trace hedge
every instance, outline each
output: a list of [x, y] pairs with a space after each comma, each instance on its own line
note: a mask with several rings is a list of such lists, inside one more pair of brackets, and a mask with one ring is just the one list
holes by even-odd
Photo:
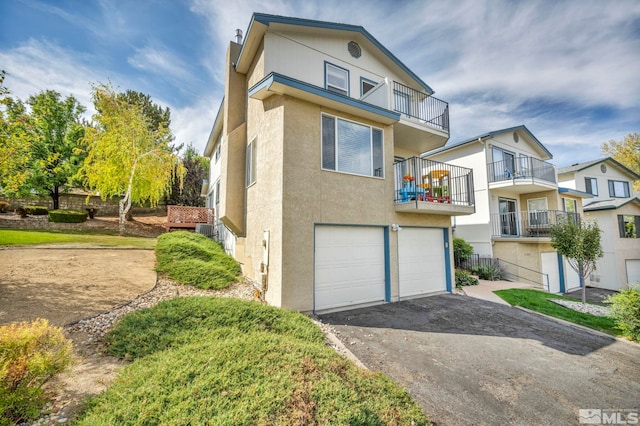
[[65, 223], [78, 223], [85, 222], [87, 218], [88, 213], [75, 210], [52, 210], [48, 212], [48, 219], [50, 222]]
[[27, 214], [32, 215], [46, 215], [48, 214], [48, 210], [46, 207], [42, 206], [24, 206], [24, 208]]

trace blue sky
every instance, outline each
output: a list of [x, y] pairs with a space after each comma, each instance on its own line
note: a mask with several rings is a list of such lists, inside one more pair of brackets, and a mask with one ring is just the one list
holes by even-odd
[[172, 128], [178, 143], [191, 143], [202, 152], [223, 94], [224, 54], [236, 28], [246, 31], [253, 11], [362, 25], [436, 91], [435, 96], [450, 103], [451, 143], [490, 131], [524, 124], [554, 155], [554, 163], [559, 166], [599, 158], [601, 142], [621, 138], [629, 132], [640, 132], [640, 0], [511, 1], [491, 0], [410, 1], [310, 0], [55, 0], [0, 0], [0, 67], [10, 73], [4, 83], [18, 97], [24, 99], [47, 88], [76, 96], [92, 112], [90, 97], [91, 83], [111, 81], [116, 87], [144, 92], [172, 111]]

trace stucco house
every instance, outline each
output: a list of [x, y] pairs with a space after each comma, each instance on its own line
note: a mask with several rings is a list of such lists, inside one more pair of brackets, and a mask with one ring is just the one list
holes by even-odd
[[554, 293], [562, 293], [580, 287], [579, 277], [562, 257], [551, 247], [550, 226], [562, 218], [578, 218], [582, 213], [582, 199], [591, 195], [573, 188], [565, 188], [558, 185], [555, 166], [548, 161], [552, 159], [552, 153], [523, 125], [489, 132], [427, 152], [425, 158], [450, 163], [472, 169], [474, 173], [474, 183], [476, 211], [473, 215], [454, 217], [454, 236], [464, 239], [474, 247], [474, 252], [480, 255], [500, 259], [501, 265], [509, 274], [509, 278], [538, 285]]
[[434, 90], [361, 26], [254, 13], [244, 38], [238, 30], [236, 41], [230, 43], [226, 58], [225, 92], [204, 153], [213, 160], [208, 184], [202, 189], [220, 224], [219, 238], [242, 264], [244, 274], [261, 286], [265, 300], [270, 304], [301, 311], [325, 311], [379, 303], [452, 290], [453, 273], [450, 217], [474, 213], [472, 170], [420, 158], [420, 153], [443, 146], [449, 138], [448, 103], [434, 97]]
[[558, 180], [563, 186], [592, 194], [592, 198], [584, 203], [584, 214], [587, 219], [597, 221], [602, 233], [602, 245], [604, 256], [597, 262], [596, 270], [590, 277], [588, 285], [614, 290], [626, 288], [628, 283], [640, 283], [640, 200], [633, 192], [633, 181], [640, 179], [640, 176], [612, 158], [602, 158], [565, 167], [558, 170]]

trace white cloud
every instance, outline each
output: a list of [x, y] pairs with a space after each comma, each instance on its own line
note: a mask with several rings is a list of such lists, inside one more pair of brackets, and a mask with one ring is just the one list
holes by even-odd
[[144, 47], [135, 49], [135, 54], [128, 58], [128, 63], [138, 69], [154, 74], [164, 75], [170, 79], [176, 80], [193, 79], [182, 60], [169, 50], [163, 47], [156, 47], [146, 46]]

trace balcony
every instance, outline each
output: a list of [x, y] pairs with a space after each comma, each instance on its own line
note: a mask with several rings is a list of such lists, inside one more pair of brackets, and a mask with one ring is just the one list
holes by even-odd
[[501, 161], [494, 162], [487, 165], [488, 172], [489, 188], [494, 189], [504, 188], [510, 192], [521, 194], [557, 188], [555, 165], [538, 159], [527, 157], [522, 157], [517, 159], [513, 158]]
[[473, 175], [473, 170], [461, 167], [417, 157], [413, 157], [394, 164], [395, 198], [395, 208], [396, 212], [431, 214], [439, 214], [453, 216], [471, 214], [475, 212]]
[[492, 214], [490, 220], [492, 232], [492, 237], [497, 238], [550, 238], [550, 232], [551, 226], [556, 224], [560, 221], [566, 219], [580, 223], [580, 215], [576, 213], [567, 212], [555, 210], [542, 210], [538, 211], [529, 211], [511, 212], [496, 214]]

